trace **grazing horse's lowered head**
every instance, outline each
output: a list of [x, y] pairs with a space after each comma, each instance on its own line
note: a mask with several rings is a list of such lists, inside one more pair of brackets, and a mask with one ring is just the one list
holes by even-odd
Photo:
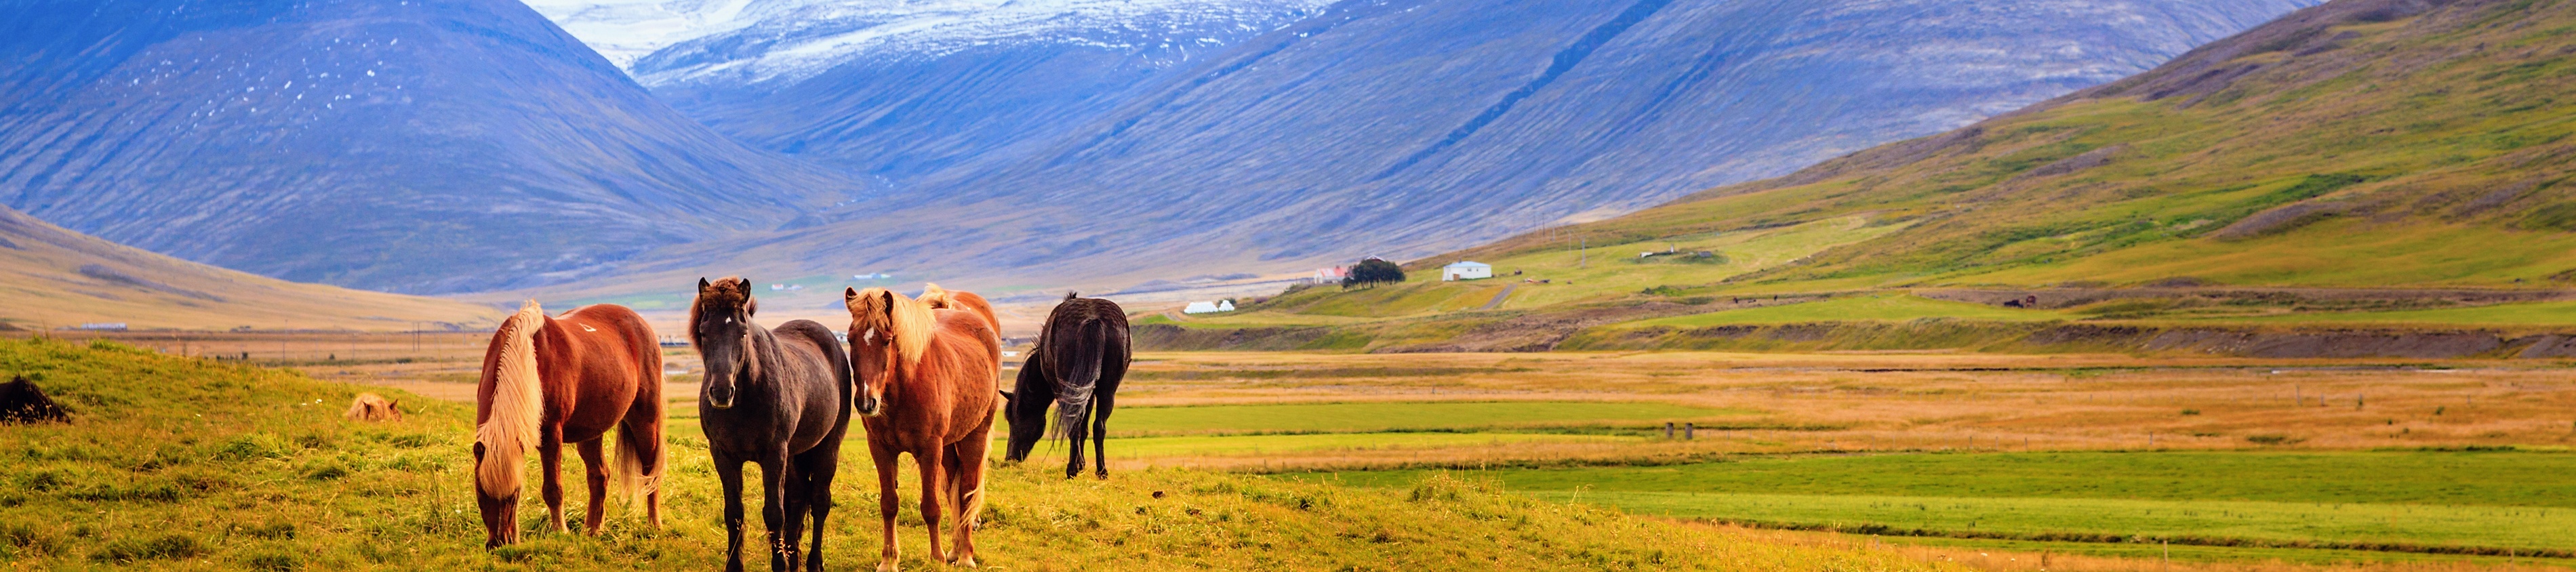
[[929, 346], [933, 317], [930, 307], [887, 289], [872, 288], [865, 290], [845, 289], [845, 304], [852, 316], [852, 324], [848, 333], [854, 378], [859, 386], [855, 405], [861, 415], [871, 417], [882, 415], [887, 384], [880, 381], [899, 378], [907, 370], [917, 367]]
[[691, 307], [689, 322], [691, 341], [702, 352], [704, 373], [701, 399], [715, 409], [730, 409], [738, 395], [741, 381], [757, 377], [762, 365], [750, 339], [754, 330], [751, 319], [757, 310], [757, 302], [751, 298], [751, 283], [746, 279], [728, 276], [712, 282], [702, 278], [699, 284], [698, 301]]
[[544, 324], [546, 316], [537, 302], [529, 300], [497, 329], [493, 346], [489, 348], [483, 386], [491, 388], [483, 399], [486, 416], [479, 422], [471, 449], [476, 464], [475, 481], [478, 505], [487, 530], [487, 548], [517, 542], [520, 533], [515, 511], [525, 479], [524, 458], [538, 447], [543, 398], [533, 337]]

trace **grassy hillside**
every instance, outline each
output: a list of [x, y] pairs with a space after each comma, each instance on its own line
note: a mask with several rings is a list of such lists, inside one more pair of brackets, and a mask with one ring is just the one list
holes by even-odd
[[449, 326], [475, 328], [492, 326], [501, 314], [496, 308], [455, 301], [354, 290], [273, 279], [184, 261], [72, 232], [6, 208], [0, 208], [0, 325], [32, 329], [96, 322], [123, 322], [136, 329], [223, 330], [237, 328], [402, 331]]
[[2576, 187], [2565, 184], [2576, 162], [2576, 57], [2576, 4], [2549, 0], [2419, 3], [2388, 0], [2340, 0], [2196, 50], [2157, 70], [1931, 138], [1892, 144], [1815, 166], [1785, 178], [1715, 189], [1682, 201], [1611, 220], [1524, 236], [1441, 258], [1503, 259], [1564, 250], [1564, 236], [1588, 237], [1590, 244], [1648, 244], [1679, 237], [1860, 217], [1900, 229], [1727, 281], [1721, 292], [1964, 285], [2146, 284], [2186, 277], [2197, 283], [2347, 287], [2425, 286], [2538, 287], [2576, 279]]
[[[716, 567], [723, 542], [716, 483], [694, 420], [675, 418], [665, 528], [648, 530], [621, 506], [600, 538], [535, 533], [525, 544], [486, 553], [465, 470], [472, 408], [391, 392], [412, 413], [404, 421], [371, 425], [338, 417], [357, 387], [317, 381], [293, 373], [159, 355], [118, 345], [0, 340], [0, 371], [31, 373], [74, 414], [70, 425], [0, 426], [0, 512], [0, 568], [35, 569], [142, 566], [181, 569], [703, 569]], [[1889, 551], [1782, 546], [1627, 517], [1616, 512], [1501, 494], [1493, 485], [1433, 475], [1394, 489], [1359, 489], [1273, 478], [1170, 469], [1125, 472], [1108, 481], [1062, 479], [1052, 466], [999, 466], [980, 542], [985, 565], [1005, 570], [1134, 569], [1412, 570], [1475, 567], [1538, 569], [1914, 570], [1932, 568]], [[863, 567], [876, 553], [873, 483], [863, 459], [847, 460], [836, 488], [843, 507], [828, 530], [828, 558], [833, 569]], [[903, 531], [907, 569], [930, 569], [917, 528]], [[523, 503], [522, 523], [540, 522], [535, 503]]]
[[[1580, 330], [1593, 340], [1623, 328], [1698, 328], [1933, 319], [1957, 323], [2099, 322], [2149, 328], [2504, 328], [2522, 336], [2572, 325], [2564, 291], [2576, 281], [2576, 89], [2576, 3], [2563, 0], [2337, 0], [2196, 50], [2150, 72], [1935, 136], [1854, 153], [1781, 178], [1714, 189], [1662, 206], [1603, 221], [1550, 229], [1411, 263], [1412, 282], [1360, 290], [1317, 289], [1280, 296], [1235, 315], [1187, 318], [1187, 327], [1332, 328], [1266, 333], [1245, 347], [1394, 350], [1509, 350], [1553, 348]], [[1492, 263], [1500, 276], [1492, 281], [1437, 283], [1437, 267], [1458, 259]], [[2050, 300], [2043, 310], [2006, 309], [2000, 302], [2035, 292]], [[2026, 335], [2030, 327], [2003, 327], [2005, 339]], [[1670, 347], [1669, 340], [1617, 347]]]

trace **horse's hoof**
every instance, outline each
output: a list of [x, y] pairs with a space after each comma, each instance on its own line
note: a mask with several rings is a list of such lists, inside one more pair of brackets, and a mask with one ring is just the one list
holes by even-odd
[[897, 563], [892, 560], [886, 560], [880, 562], [876, 567], [877, 572], [899, 572]]
[[956, 565], [968, 568], [979, 568], [980, 566], [976, 560], [969, 555], [958, 562], [951, 563]]

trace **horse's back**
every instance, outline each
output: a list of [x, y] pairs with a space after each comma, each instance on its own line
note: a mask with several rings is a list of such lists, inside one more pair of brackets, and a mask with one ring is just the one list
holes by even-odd
[[818, 322], [800, 319], [787, 322], [772, 330], [773, 337], [785, 342], [782, 347], [797, 354], [808, 362], [803, 366], [809, 368], [820, 377], [844, 385], [848, 384], [850, 379], [849, 362], [846, 351], [832, 331]]
[[998, 332], [986, 318], [971, 311], [952, 309], [934, 311], [937, 326], [935, 334], [942, 339], [933, 346], [953, 353], [951, 359], [958, 370], [950, 380], [956, 384], [961, 409], [974, 408], [999, 397], [1001, 359]]

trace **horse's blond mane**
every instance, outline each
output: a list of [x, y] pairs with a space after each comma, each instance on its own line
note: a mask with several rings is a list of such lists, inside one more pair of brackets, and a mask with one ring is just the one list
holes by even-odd
[[477, 481], [485, 492], [517, 491], [524, 482], [524, 457], [536, 444], [541, 413], [542, 391], [532, 338], [545, 322], [546, 316], [536, 301], [529, 299], [518, 312], [505, 321], [496, 337], [502, 346], [492, 372], [494, 383], [489, 415], [477, 428], [476, 441], [483, 446], [484, 454], [477, 471]]
[[894, 339], [903, 367], [909, 368], [917, 365], [926, 352], [934, 323], [930, 306], [883, 288], [870, 288], [848, 297], [844, 302], [852, 315], [854, 332], [883, 332]]
[[923, 293], [917, 300], [930, 309], [955, 308], [957, 303], [953, 298], [951, 292], [933, 283], [926, 283]]

